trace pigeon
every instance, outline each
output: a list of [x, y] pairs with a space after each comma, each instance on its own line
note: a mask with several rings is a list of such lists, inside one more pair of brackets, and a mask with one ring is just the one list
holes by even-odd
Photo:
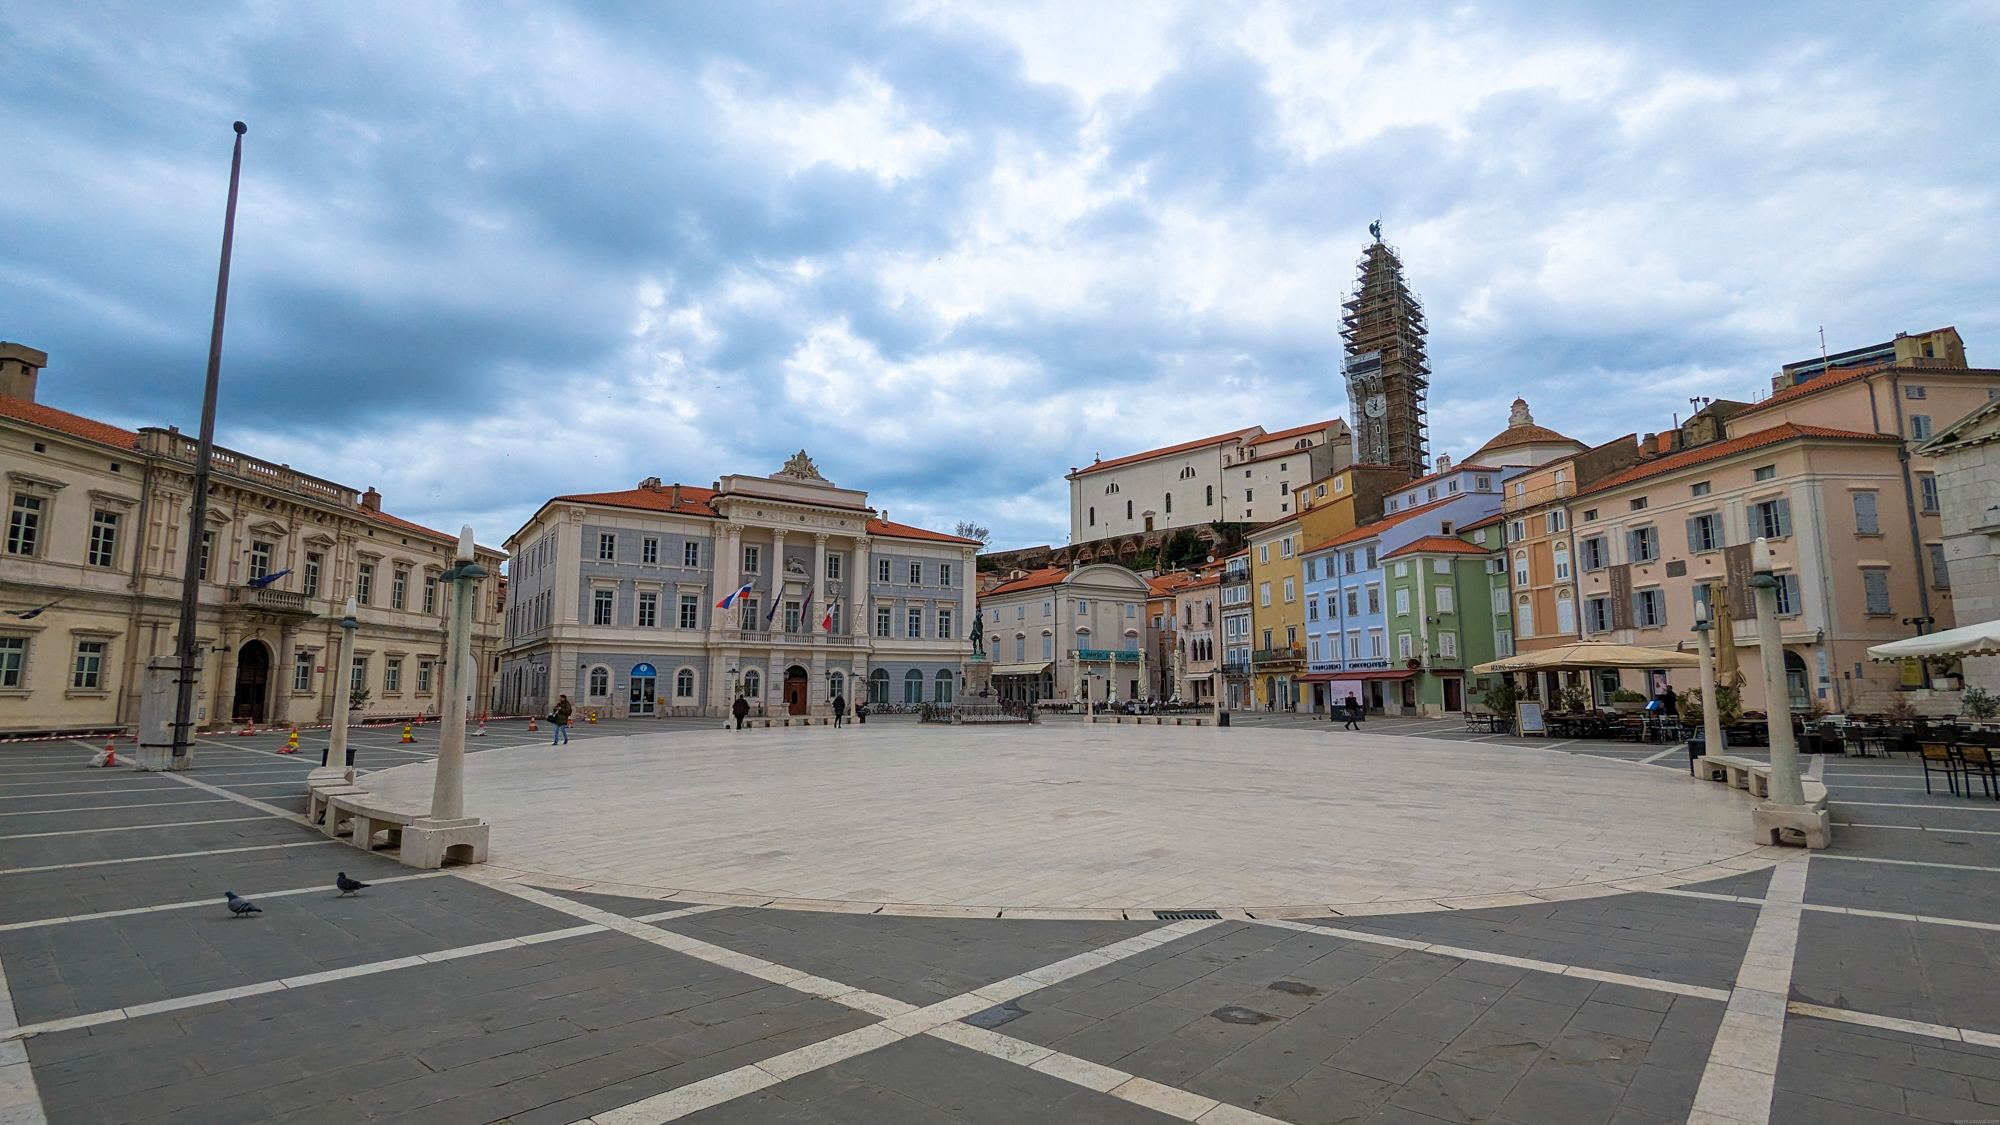
[[232, 891], [226, 891], [227, 905], [232, 914], [239, 917], [262, 912], [260, 908], [251, 901], [237, 895]]
[[348, 877], [344, 871], [337, 873], [336, 884], [341, 896], [347, 896], [366, 888], [370, 884]]

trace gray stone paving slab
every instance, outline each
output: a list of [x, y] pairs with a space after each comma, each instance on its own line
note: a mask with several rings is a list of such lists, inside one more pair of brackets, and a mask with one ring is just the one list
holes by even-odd
[[1772, 871], [1767, 868], [1739, 875], [1687, 884], [1682, 889], [1708, 893], [1760, 898], [1764, 896]]
[[732, 909], [661, 922], [664, 928], [916, 1005], [931, 1003], [1158, 927], [1162, 923], [907, 917], [761, 909]]
[[[605, 934], [419, 967], [84, 1030], [31, 1037], [27, 1042], [52, 1125], [81, 1121], [163, 1122], [226, 1091], [257, 1120], [481, 1122], [504, 1119], [566, 1122], [868, 1024], [873, 1017], [700, 962], [620, 934]], [[708, 1025], [696, 1014], [711, 1001], [695, 987], [732, 976], [745, 981], [743, 1016]], [[530, 966], [549, 970], [524, 983], [522, 970]]]
[[1324, 919], [1325, 925], [1475, 948], [1485, 951], [1726, 989], [1732, 984], [1755, 921], [1756, 906], [1661, 895], [1635, 894], [1612, 897], [1489, 909]]
[[[2000, 836], [1982, 836], [1951, 832], [1947, 829], [1921, 831], [1866, 828], [1848, 824], [1838, 826], [1832, 854], [1855, 854], [1878, 858], [2000, 868]], [[1979, 826], [1985, 830], [2000, 831], [2000, 814]], [[1842, 810], [1836, 810], [1836, 816], [1844, 815]]]
[[1801, 920], [1800, 943], [1793, 967], [1792, 998], [1820, 1005], [2000, 1033], [2000, 939], [2000, 935], [1966, 928], [1808, 911]]
[[700, 1125], [791, 1123], [818, 1125], [1017, 1125], [1022, 1122], [1060, 1122], [1078, 1125], [1166, 1125], [1177, 1118], [925, 1036], [917, 1036], [692, 1115], [683, 1120]]
[[[97, 860], [142, 858], [155, 853], [207, 850], [308, 839], [307, 829], [296, 823], [272, 817], [234, 823], [28, 839], [0, 840], [0, 870]], [[238, 815], [255, 818], [260, 814], [246, 807]]]
[[1773, 1125], [1815, 1125], [1821, 1123], [1985, 1122], [2000, 1118], [2000, 1051], [1961, 1043], [1946, 1043], [1932, 1038], [1793, 1015], [1789, 1020], [1780, 1061], [1772, 1117]]
[[335, 872], [343, 869], [362, 881], [411, 873], [389, 856], [364, 854], [340, 842], [317, 846], [244, 852], [182, 859], [168, 859], [0, 876], [0, 924], [217, 897], [230, 888], [241, 893], [325, 884], [330, 886]]
[[2000, 923], [2000, 871], [1988, 872], [1855, 862], [1825, 862], [1811, 865], [1805, 896], [1806, 903], [1996, 923]]
[[627, 917], [635, 917], [692, 905], [688, 903], [663, 900], [646, 899], [590, 892], [565, 890], [558, 892], [561, 897]]
[[265, 900], [263, 915], [237, 919], [219, 903], [212, 908], [142, 914], [0, 933], [0, 961], [6, 968], [19, 1021], [32, 1023], [364, 963], [470, 945], [573, 926], [574, 919], [476, 884], [445, 877], [369, 888], [355, 896], [341, 897], [329, 886], [324, 896], [295, 896]]

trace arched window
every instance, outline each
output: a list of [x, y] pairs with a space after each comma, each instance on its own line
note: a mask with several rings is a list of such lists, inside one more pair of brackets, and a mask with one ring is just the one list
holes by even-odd
[[954, 676], [950, 669], [939, 669], [934, 678], [934, 686], [932, 703], [947, 704], [953, 702]]
[[1017, 633], [1016, 637], [1015, 656], [1015, 662], [1017, 663], [1025, 661], [1025, 634]]
[[1524, 587], [1529, 585], [1529, 567], [1527, 554], [1523, 551], [1515, 554], [1515, 574], [1514, 579], [1515, 585]]
[[760, 697], [761, 687], [761, 675], [758, 669], [748, 669], [744, 674], [742, 684], [742, 694], [747, 698], [754, 699]]
[[923, 703], [924, 689], [924, 677], [920, 670], [912, 668], [906, 672], [904, 679], [904, 695], [903, 702], [907, 705], [915, 705]]
[[1191, 466], [1186, 466], [1181, 471], [1179, 475], [1179, 479], [1188, 479], [1193, 478], [1196, 474], [1196, 470]]
[[603, 666], [595, 666], [590, 669], [588, 677], [588, 695], [592, 698], [600, 698], [607, 697], [609, 693], [609, 669]]
[[886, 669], [876, 668], [869, 675], [869, 701], [874, 704], [887, 704], [889, 700], [890, 676]]
[[1089, 526], [1094, 526], [1095, 522], [1094, 515], [1094, 506], [1092, 506], [1087, 509], [1087, 521]]
[[1133, 517], [1134, 508], [1133, 501], [1126, 501], [1126, 519], [1131, 520]]
[[688, 668], [682, 668], [676, 673], [675, 694], [677, 698], [691, 700], [695, 694], [695, 674], [693, 670]]
[[1302, 449], [1310, 448], [1312, 444], [1310, 438], [1298, 440], [1295, 444], [1295, 448]]
[[1213, 506], [1214, 502], [1214, 485], [1205, 486], [1206, 506]]
[[1554, 576], [1557, 581], [1567, 581], [1570, 577], [1570, 558], [1568, 549], [1566, 545], [1557, 545], [1553, 550], [1552, 556]]
[[829, 690], [832, 695], [844, 696], [844, 675], [838, 671], [831, 673], [829, 681]]

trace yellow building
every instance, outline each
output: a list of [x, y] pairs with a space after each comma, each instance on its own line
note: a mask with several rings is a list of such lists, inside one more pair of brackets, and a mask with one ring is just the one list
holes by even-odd
[[1299, 527], [1305, 546], [1319, 544], [1382, 516], [1384, 497], [1411, 479], [1406, 471], [1388, 466], [1355, 464], [1338, 470], [1297, 490]]
[[1251, 568], [1252, 685], [1254, 705], [1266, 709], [1288, 709], [1296, 703], [1298, 678], [1305, 673], [1303, 598], [1300, 553], [1305, 545], [1299, 514], [1253, 529], [1248, 537]]

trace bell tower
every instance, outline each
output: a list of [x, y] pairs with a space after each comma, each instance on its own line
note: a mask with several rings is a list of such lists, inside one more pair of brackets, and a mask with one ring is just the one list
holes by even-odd
[[1392, 465], [1419, 477], [1427, 471], [1428, 441], [1425, 403], [1429, 371], [1425, 355], [1426, 328], [1422, 308], [1406, 286], [1399, 257], [1382, 240], [1379, 220], [1368, 227], [1374, 238], [1358, 264], [1358, 277], [1352, 298], [1343, 303], [1344, 372], [1349, 394], [1355, 463]]

